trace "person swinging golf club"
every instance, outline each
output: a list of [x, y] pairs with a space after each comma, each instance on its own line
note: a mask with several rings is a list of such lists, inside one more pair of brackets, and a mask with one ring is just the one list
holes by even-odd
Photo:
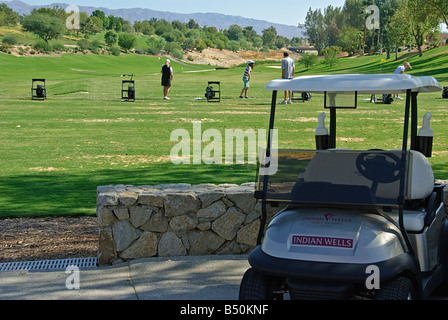
[[242, 90], [240, 96], [241, 99], [246, 98], [247, 100], [248, 96], [248, 90], [250, 86], [251, 72], [254, 68], [254, 64], [255, 62], [249, 59], [247, 68], [245, 70], [243, 77], [243, 83], [244, 85]]
[[[410, 69], [408, 68], [412, 69], [412, 68], [409, 62], [405, 61], [404, 64], [396, 68], [396, 71], [395, 69], [394, 74], [404, 74], [405, 70]], [[393, 97], [395, 99], [403, 99], [398, 94], [394, 94]]]
[[162, 79], [161, 84], [163, 87], [164, 100], [171, 100], [168, 96], [171, 87], [171, 83], [173, 79], [173, 70], [171, 66], [170, 65], [170, 61], [171, 60], [167, 59], [161, 70], [162, 75]]

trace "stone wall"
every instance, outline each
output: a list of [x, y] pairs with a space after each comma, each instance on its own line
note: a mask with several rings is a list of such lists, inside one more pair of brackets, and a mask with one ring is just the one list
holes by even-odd
[[[225, 184], [219, 185], [205, 184], [194, 186], [187, 184], [175, 184], [152, 186], [102, 186], [97, 188], [97, 212], [99, 227], [99, 246], [98, 259], [100, 265], [111, 264], [128, 260], [157, 256], [170, 256], [224, 254], [246, 254], [255, 247], [260, 223], [261, 205], [254, 197], [254, 183], [247, 183], [239, 186], [234, 184]], [[268, 207], [268, 218], [281, 209]]]
[[[98, 259], [100, 265], [111, 264], [128, 260], [157, 256], [170, 256], [224, 254], [247, 254], [255, 247], [260, 224], [261, 204], [254, 197], [254, 183], [247, 183], [239, 186], [234, 184], [225, 184], [219, 185], [205, 184], [194, 186], [187, 184], [175, 184], [152, 186], [102, 186], [97, 188], [97, 212], [99, 227], [99, 238]], [[272, 208], [268, 205], [268, 222], [282, 207]], [[448, 201], [448, 186], [444, 191], [445, 205]], [[444, 184], [448, 181], [437, 181]]]

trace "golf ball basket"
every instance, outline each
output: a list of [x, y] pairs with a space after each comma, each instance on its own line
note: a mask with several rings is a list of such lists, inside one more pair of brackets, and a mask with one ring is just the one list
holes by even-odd
[[39, 100], [41, 101], [46, 99], [46, 94], [45, 79], [32, 79], [32, 81], [31, 96], [32, 100]]
[[[207, 102], [220, 102], [221, 95], [220, 82], [214, 81], [209, 81], [206, 90], [205, 97], [207, 98]], [[217, 89], [214, 89], [216, 88], [211, 85], [213, 85], [217, 86]]]
[[135, 82], [133, 79], [134, 74], [128, 75], [124, 74], [126, 75], [122, 75], [122, 77], [128, 76], [132, 77], [128, 80], [122, 80], [121, 99], [124, 102], [135, 102]]

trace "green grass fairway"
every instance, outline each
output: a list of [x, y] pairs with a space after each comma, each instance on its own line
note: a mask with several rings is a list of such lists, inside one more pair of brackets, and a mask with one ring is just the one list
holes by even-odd
[[[114, 184], [147, 185], [170, 183], [239, 183], [255, 181], [255, 165], [175, 165], [170, 162], [170, 151], [176, 143], [169, 140], [174, 129], [186, 129], [192, 135], [194, 121], [201, 121], [202, 130], [217, 129], [224, 138], [226, 129], [268, 129], [271, 93], [263, 90], [267, 82], [280, 77], [279, 62], [271, 61], [256, 64], [249, 92], [251, 99], [243, 100], [238, 98], [242, 87], [243, 66], [225, 70], [215, 70], [209, 66], [190, 66], [173, 63], [175, 76], [169, 102], [163, 100], [160, 73], [161, 60], [156, 57], [132, 55], [115, 56], [66, 54], [59, 58], [41, 57], [15, 57], [0, 53], [0, 163], [1, 169], [0, 194], [0, 217], [15, 217], [49, 215], [93, 215], [96, 209], [96, 186]], [[338, 147], [356, 149], [379, 148], [390, 149], [401, 147], [404, 101], [396, 101], [391, 105], [373, 104], [363, 101], [360, 96], [357, 110], [341, 111], [338, 120]], [[310, 102], [278, 106], [276, 126], [279, 130], [279, 143], [281, 148], [314, 148], [314, 130], [317, 125], [317, 117], [323, 110], [323, 97], [314, 94]], [[431, 161], [437, 179], [448, 179], [448, 157], [447, 100], [441, 100], [441, 93], [419, 95], [419, 122], [427, 111], [433, 112], [432, 126], [436, 134]], [[342, 58], [333, 69], [319, 64], [306, 73], [298, 64], [296, 75], [335, 73], [392, 73], [401, 61], [381, 62], [382, 56], [356, 58]], [[415, 68], [408, 73], [418, 76], [433, 75], [444, 85], [448, 85], [448, 47], [427, 51], [422, 59], [415, 56], [408, 59]], [[121, 102], [121, 88], [122, 74], [134, 73], [136, 84], [136, 102]], [[45, 78], [48, 97], [47, 101], [31, 101], [31, 78]], [[207, 103], [204, 94], [208, 81], [221, 81], [222, 98], [220, 103]], [[203, 141], [202, 149], [210, 143]]]

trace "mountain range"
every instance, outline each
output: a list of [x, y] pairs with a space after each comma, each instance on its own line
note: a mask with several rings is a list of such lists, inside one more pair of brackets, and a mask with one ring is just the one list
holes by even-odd
[[[202, 26], [213, 26], [218, 29], [227, 29], [234, 24], [244, 27], [251, 26], [261, 35], [263, 30], [273, 26], [276, 28], [278, 34], [291, 39], [293, 37], [303, 37], [302, 30], [297, 26], [293, 26], [269, 22], [267, 21], [241, 17], [241, 16], [226, 15], [217, 13], [196, 13], [186, 14], [153, 10], [140, 8], [122, 9], [110, 9], [101, 7], [85, 6], [79, 6], [80, 12], [86, 12], [90, 15], [95, 10], [102, 10], [107, 16], [111, 15], [122, 18], [131, 22], [147, 20], [152, 18], [163, 19], [171, 22], [177, 20], [185, 23], [192, 19]], [[4, 3], [14, 11], [21, 15], [28, 14], [35, 8], [47, 7], [51, 8], [57, 5], [63, 9], [70, 5], [63, 3], [56, 3], [48, 5], [29, 5], [21, 1], [14, 0], [12, 1], [0, 1], [0, 3]]]

